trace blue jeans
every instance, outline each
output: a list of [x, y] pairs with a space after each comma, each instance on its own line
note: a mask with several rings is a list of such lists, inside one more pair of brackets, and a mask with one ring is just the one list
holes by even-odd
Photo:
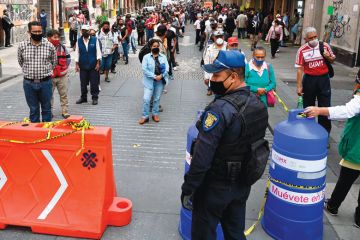
[[136, 43], [135, 38], [131, 36], [130, 39], [132, 50], [134, 53], [135, 53], [137, 49], [136, 48]]
[[125, 60], [128, 61], [129, 46], [129, 42], [128, 40], [124, 40], [126, 41], [122, 42], [123, 51]]
[[146, 29], [146, 40], [147, 42], [154, 37], [154, 30], [152, 30]]
[[159, 111], [160, 99], [162, 92], [164, 88], [164, 83], [163, 85], [162, 81], [154, 81], [153, 89], [144, 88], [143, 107], [143, 115], [142, 113], [143, 118], [149, 118], [150, 106], [151, 99], [153, 98], [153, 103], [152, 114], [153, 116], [158, 115]]
[[24, 79], [23, 83], [23, 87], [25, 95], [26, 101], [30, 109], [30, 121], [34, 123], [36, 122], [40, 122], [40, 108], [41, 106], [42, 122], [51, 122], [52, 118], [51, 108], [52, 90], [52, 81], [49, 77], [49, 80], [38, 83], [35, 83]]

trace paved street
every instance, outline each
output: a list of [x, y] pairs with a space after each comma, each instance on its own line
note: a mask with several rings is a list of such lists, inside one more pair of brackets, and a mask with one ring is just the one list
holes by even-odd
[[[180, 188], [183, 178], [187, 129], [195, 120], [197, 110], [202, 109], [213, 98], [205, 96], [206, 90], [202, 80], [204, 76], [199, 66], [201, 54], [194, 45], [194, 34], [192, 30], [181, 40], [180, 49], [181, 54], [177, 56], [180, 66], [175, 73], [175, 79], [167, 87], [168, 93], [163, 95], [161, 103], [165, 110], [160, 116], [161, 122], [140, 126], [137, 122], [141, 114], [143, 89], [141, 66], [136, 55], [130, 54], [130, 65], [119, 64], [117, 68], [117, 73], [110, 75], [110, 83], [105, 83], [102, 75], [101, 90], [98, 107], [90, 104], [75, 105], [75, 101], [79, 98], [80, 90], [79, 76], [75, 73], [73, 63], [70, 76], [69, 107], [71, 114], [83, 116], [96, 126], [102, 125], [113, 127], [113, 161], [118, 195], [133, 200], [133, 219], [131, 225], [121, 228], [109, 227], [105, 233], [103, 239], [165, 240], [180, 239], [177, 229], [179, 220], [180, 200]], [[340, 214], [337, 218], [326, 216], [324, 220], [324, 240], [340, 239], [358, 239], [360, 231], [352, 226], [353, 220], [353, 212], [359, 187], [358, 183], [352, 190], [340, 210]], [[1, 120], [20, 120], [29, 115], [23, 92], [21, 76], [0, 84], [0, 98]], [[290, 107], [295, 107], [296, 101], [294, 86], [295, 77], [294, 60], [296, 47], [282, 48], [278, 59], [270, 61], [275, 66], [279, 94]], [[351, 95], [353, 81], [352, 70], [336, 63], [335, 70], [339, 77], [333, 81], [333, 104], [344, 103]], [[333, 189], [339, 170], [338, 164], [339, 158], [336, 147], [343, 126], [336, 123], [328, 162], [329, 167], [327, 179], [328, 185], [327, 193]], [[267, 174], [254, 185], [247, 207], [247, 226], [251, 225], [256, 218], [263, 198]], [[60, 237], [33, 234], [28, 228], [10, 227], [0, 233], [0, 240], [47, 239], [72, 239]], [[286, 114], [279, 105], [270, 110], [270, 122], [272, 126], [286, 118]], [[264, 240], [269, 239], [260, 226], [247, 238], [253, 240]], [[61, 119], [61, 115], [57, 93], [55, 99], [55, 119]], [[250, 56], [248, 40], [241, 40], [241, 47], [246, 53], [248, 60]], [[11, 67], [20, 71], [16, 65], [16, 54], [9, 54], [7, 61], [13, 63]], [[272, 136], [269, 130], [266, 137], [272, 142]]]

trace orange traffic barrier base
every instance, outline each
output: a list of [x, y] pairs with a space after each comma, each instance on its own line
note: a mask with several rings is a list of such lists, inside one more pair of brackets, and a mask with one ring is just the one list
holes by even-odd
[[47, 234], [76, 237], [100, 239], [107, 226], [125, 226], [131, 222], [132, 212], [132, 201], [117, 196], [113, 170], [111, 136], [111, 129], [107, 127], [92, 127], [83, 117], [73, 116], [66, 120], [51, 123], [5, 122], [0, 122], [0, 229], [4, 229], [9, 225], [23, 226], [30, 227], [33, 232]]

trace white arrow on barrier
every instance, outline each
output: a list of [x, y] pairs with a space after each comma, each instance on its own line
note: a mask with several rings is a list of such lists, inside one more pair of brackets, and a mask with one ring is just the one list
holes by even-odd
[[53, 169], [61, 185], [51, 200], [45, 208], [41, 213], [38, 218], [40, 220], [44, 220], [53, 209], [59, 200], [66, 190], [68, 186], [68, 184], [63, 174], [55, 160], [52, 156], [48, 150], [41, 150], [42, 153], [48, 161], [51, 166]]
[[1, 167], [0, 165], [0, 192], [7, 181], [7, 177], [5, 173]]

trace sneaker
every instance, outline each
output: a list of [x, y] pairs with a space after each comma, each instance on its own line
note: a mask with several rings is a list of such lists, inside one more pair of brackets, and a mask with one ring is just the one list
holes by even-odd
[[163, 94], [167, 94], [167, 90], [165, 88], [163, 91]]
[[105, 78], [105, 82], [110, 82], [109, 78], [107, 78], [109, 77]]
[[87, 100], [85, 99], [80, 98], [80, 99], [76, 101], [76, 105], [77, 104], [87, 103]]
[[99, 92], [101, 92], [101, 90], [102, 90], [100, 85], [98, 85], [99, 89]]
[[141, 119], [137, 122], [141, 125], [142, 125], [148, 122], [149, 122], [149, 118], [142, 118], [144, 117], [140, 118]]
[[328, 203], [330, 199], [326, 199], [324, 203], [324, 209], [332, 216], [337, 216], [338, 214], [338, 209], [334, 208], [331, 208]]
[[280, 50], [279, 49], [275, 52], [278, 53], [279, 53]]
[[70, 117], [70, 114], [68, 113], [63, 113], [62, 116], [65, 120], [66, 119]]
[[173, 70], [176, 71], [178, 70], [177, 67], [173, 67]]
[[97, 99], [93, 99], [92, 101], [92, 105], [98, 105], [98, 100]]

